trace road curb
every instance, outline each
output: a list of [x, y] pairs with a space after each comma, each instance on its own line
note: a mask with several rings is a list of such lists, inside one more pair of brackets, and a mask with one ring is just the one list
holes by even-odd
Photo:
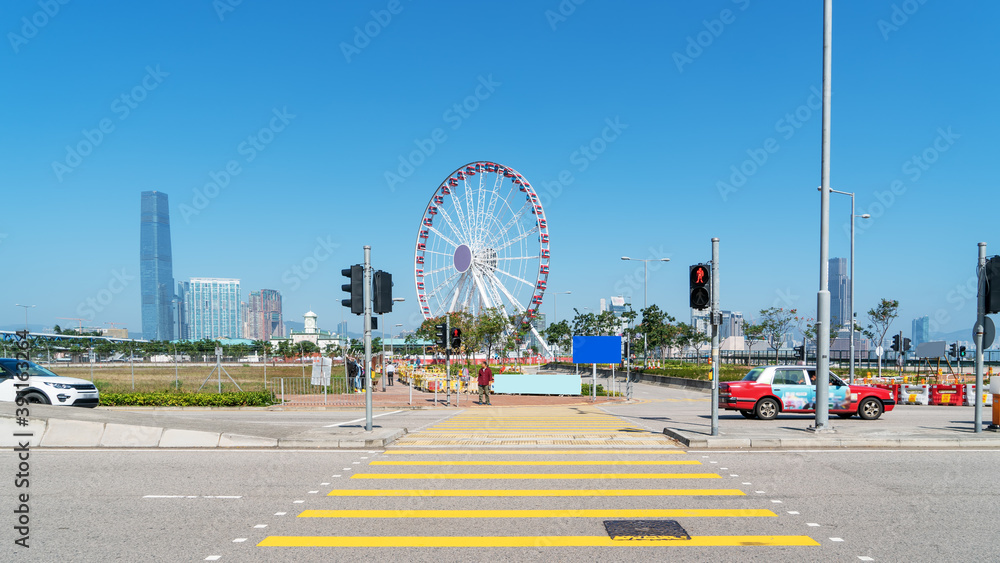
[[322, 435], [284, 439], [219, 432], [61, 419], [32, 419], [27, 426], [18, 426], [14, 417], [0, 414], [0, 447], [7, 448], [17, 447], [20, 442], [27, 442], [33, 448], [100, 448], [105, 449], [156, 448], [216, 448], [229, 449], [252, 448], [339, 449], [384, 448], [406, 434], [407, 429], [381, 429], [371, 432], [361, 432], [342, 435]]
[[826, 436], [822, 437], [775, 437], [745, 438], [702, 436], [690, 436], [669, 428], [664, 428], [663, 434], [679, 442], [685, 447], [693, 449], [800, 449], [804, 448], [817, 449], [870, 448], [896, 449], [937, 448], [1000, 448], [1000, 438], [989, 436], [978, 438], [968, 436], [944, 437], [887, 437], [869, 438]]

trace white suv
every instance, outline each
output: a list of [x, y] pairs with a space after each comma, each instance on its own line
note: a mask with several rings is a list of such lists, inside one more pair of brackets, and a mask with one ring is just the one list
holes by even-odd
[[[99, 392], [93, 383], [82, 379], [60, 376], [47, 369], [32, 362], [21, 361], [14, 359], [0, 358], [0, 401], [14, 402], [20, 395], [29, 403], [89, 407], [96, 407], [99, 402]], [[27, 374], [27, 380], [20, 379], [17, 374]], [[14, 387], [18, 383], [26, 383], [26, 387]], [[22, 367], [18, 368], [19, 363]]]

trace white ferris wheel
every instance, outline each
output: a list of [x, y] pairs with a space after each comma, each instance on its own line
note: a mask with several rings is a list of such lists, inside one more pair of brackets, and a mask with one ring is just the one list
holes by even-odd
[[526, 179], [512, 168], [495, 162], [481, 161], [467, 164], [452, 172], [434, 192], [422, 215], [415, 246], [415, 286], [419, 305], [425, 320], [464, 309], [475, 316], [488, 308], [501, 308], [519, 324], [533, 332], [548, 355], [552, 353], [531, 322], [537, 314], [546, 288], [550, 261], [549, 233], [543, 208], [535, 191]]

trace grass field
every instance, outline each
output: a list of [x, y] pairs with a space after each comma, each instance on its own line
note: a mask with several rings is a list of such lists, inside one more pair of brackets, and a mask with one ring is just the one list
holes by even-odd
[[[179, 364], [175, 381], [175, 370], [173, 364], [134, 364], [134, 378], [128, 363], [108, 365], [94, 365], [92, 378], [90, 365], [77, 366], [53, 364], [51, 368], [56, 374], [94, 381], [101, 392], [129, 392], [133, 390], [141, 392], [154, 392], [178, 389], [195, 393], [210, 376], [202, 391], [218, 392], [218, 380], [214, 364]], [[226, 375], [227, 372], [244, 391], [264, 391], [264, 365], [241, 364], [237, 365], [223, 365], [225, 372], [221, 375], [222, 391], [238, 391]], [[303, 367], [297, 364], [267, 365], [266, 374], [270, 388], [276, 378], [303, 378]], [[334, 365], [333, 376], [342, 375], [343, 366]], [[311, 365], [305, 365], [304, 377], [311, 377]]]

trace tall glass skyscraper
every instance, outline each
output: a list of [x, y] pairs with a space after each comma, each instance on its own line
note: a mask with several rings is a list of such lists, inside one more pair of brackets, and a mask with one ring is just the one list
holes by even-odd
[[150, 340], [174, 340], [173, 310], [174, 288], [169, 219], [168, 197], [165, 193], [153, 191], [141, 192], [140, 249], [141, 312], [143, 338]]
[[914, 349], [921, 344], [929, 341], [929, 316], [923, 316], [912, 321], [912, 348]]
[[831, 326], [843, 325], [844, 330], [850, 330], [850, 321], [851, 317], [850, 306], [851, 295], [850, 290], [850, 280], [846, 258], [831, 258], [828, 262], [829, 266], [828, 277], [830, 296], [830, 310]]

